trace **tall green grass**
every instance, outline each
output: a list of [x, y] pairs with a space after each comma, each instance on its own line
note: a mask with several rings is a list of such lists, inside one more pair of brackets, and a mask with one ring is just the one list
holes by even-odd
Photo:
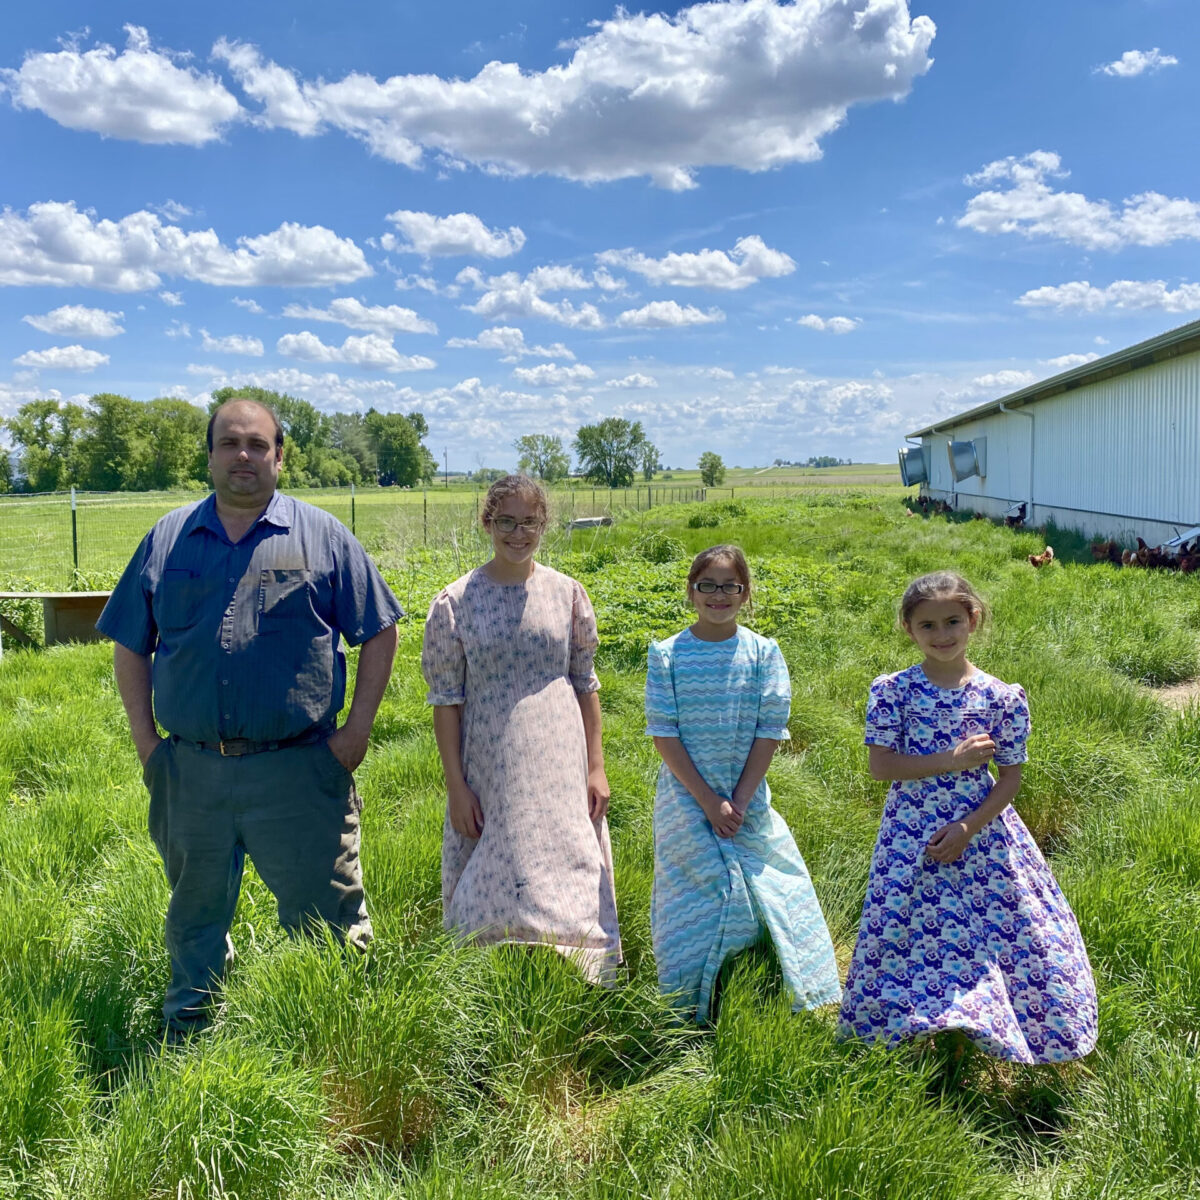
[[[1196, 676], [1200, 598], [1194, 578], [1065, 561], [1034, 573], [1024, 558], [1042, 539], [977, 522], [908, 519], [894, 493], [864, 488], [798, 500], [737, 501], [628, 514], [612, 528], [553, 537], [543, 559], [583, 580], [597, 608], [614, 851], [627, 977], [615, 991], [594, 989], [552, 951], [458, 949], [441, 929], [439, 863], [444, 794], [418, 667], [422, 613], [437, 588], [486, 557], [477, 534], [434, 546], [396, 540], [380, 556], [410, 614], [359, 787], [365, 799], [363, 863], [377, 942], [364, 958], [323, 939], [292, 943], [277, 930], [272, 898], [250, 870], [233, 931], [238, 953], [211, 1030], [175, 1055], [157, 1053], [158, 1010], [168, 971], [161, 930], [167, 890], [145, 828], [147, 803], [103, 645], [5, 653], [0, 677], [0, 1197], [328, 1197], [332, 1200], [734, 1197], [1053, 1197], [1179, 1197], [1200, 1193], [1200, 932], [1200, 707], [1178, 715], [1156, 699], [1155, 686]], [[885, 789], [868, 778], [861, 736], [866, 689], [873, 676], [914, 662], [914, 650], [894, 624], [895, 601], [912, 574], [951, 564], [973, 578], [993, 604], [994, 619], [972, 648], [981, 667], [1027, 686], [1035, 725], [1018, 809], [1041, 842], [1080, 920], [1101, 991], [1101, 1044], [1087, 1063], [1061, 1069], [1004, 1067], [973, 1053], [869, 1050], [836, 1042], [830, 1013], [790, 1014], [771, 954], [752, 950], [725, 972], [715, 1027], [679, 1023], [657, 994], [649, 931], [655, 758], [640, 711], [646, 643], [686, 624], [683, 583], [691, 553], [724, 539], [744, 545], [756, 576], [752, 626], [781, 641], [792, 674], [792, 727], [768, 778], [809, 865], [843, 963], [852, 946]]]

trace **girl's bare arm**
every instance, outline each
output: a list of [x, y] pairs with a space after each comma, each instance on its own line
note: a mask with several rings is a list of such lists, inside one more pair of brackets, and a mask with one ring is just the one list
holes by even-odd
[[755, 739], [732, 796], [733, 808], [744, 814], [758, 787], [764, 778], [778, 745], [778, 740], [760, 737]]
[[484, 822], [483, 814], [478, 798], [468, 786], [463, 770], [461, 751], [461, 705], [434, 705], [433, 710], [433, 722], [435, 737], [445, 776], [451, 825], [459, 834], [474, 839], [481, 835]]
[[718, 835], [722, 837], [732, 837], [742, 825], [742, 814], [735, 809], [729, 799], [722, 797], [707, 784], [695, 766], [679, 738], [654, 736], [653, 741], [657, 751], [670, 771], [699, 804]]
[[587, 784], [589, 815], [592, 820], [598, 820], [607, 814], [610, 796], [610, 790], [605, 773], [602, 740], [602, 716], [598, 691], [587, 693], [578, 693], [577, 698], [584, 727], [588, 769], [588, 780]]

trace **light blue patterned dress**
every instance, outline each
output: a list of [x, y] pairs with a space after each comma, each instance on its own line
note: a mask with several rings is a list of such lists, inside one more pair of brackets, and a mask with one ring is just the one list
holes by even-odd
[[[925, 854], [929, 839], [946, 824], [963, 818], [985, 801], [994, 783], [986, 766], [954, 773], [891, 783], [886, 800], [840, 1018], [841, 1035], [892, 1043], [956, 1029], [992, 1056], [1021, 1063], [1052, 1063], [1083, 1057], [1094, 1047], [1097, 1036], [1097, 1002], [1091, 969], [1076, 920], [1031, 834], [1010, 804], [973, 837], [958, 861], [943, 865]], [[930, 682], [919, 665], [872, 682], [867, 710], [865, 742], [909, 755], [942, 753], [973, 734], [988, 733], [997, 745], [994, 761], [1001, 766], [1024, 763], [1030, 722], [1024, 690], [979, 671], [962, 687], [947, 690]]]
[[[660, 987], [701, 1022], [708, 1020], [714, 985], [724, 959], [769, 935], [775, 946], [785, 982], [797, 1011], [837, 1001], [840, 989], [831, 940], [805, 865], [787, 825], [770, 804], [770, 789], [764, 779], [748, 806], [742, 826], [733, 838], [719, 838], [698, 803], [663, 763], [660, 769], [654, 808], [655, 871], [652, 904], [652, 933]], [[716, 643], [700, 640], [687, 630], [650, 646], [645, 701], [648, 736], [679, 738], [698, 772], [719, 795], [730, 798], [756, 738], [786, 740], [791, 686], [782, 653], [775, 642], [739, 626], [736, 636]]]

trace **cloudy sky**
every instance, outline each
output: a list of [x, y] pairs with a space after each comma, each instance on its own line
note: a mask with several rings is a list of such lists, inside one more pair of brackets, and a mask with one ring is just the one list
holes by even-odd
[[512, 438], [531, 431], [564, 434], [610, 414], [640, 419], [670, 465], [690, 465], [707, 448], [742, 466], [818, 454], [888, 461], [905, 431], [1200, 316], [1200, 7], [1192, 0], [824, 0], [715, 2], [642, 11], [580, 0], [229, 4], [41, 2], [6, 7], [0, 55], [0, 417], [34, 396], [177, 395], [203, 403], [212, 387], [246, 382], [293, 393], [327, 410], [422, 410], [453, 467], [513, 464]]

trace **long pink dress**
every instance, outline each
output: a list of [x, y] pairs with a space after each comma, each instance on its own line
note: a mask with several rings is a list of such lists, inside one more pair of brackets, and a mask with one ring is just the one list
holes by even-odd
[[608, 982], [621, 958], [609, 834], [605, 819], [593, 822], [588, 815], [586, 741], [577, 696], [600, 688], [592, 664], [598, 640], [593, 609], [581, 583], [537, 563], [524, 584], [496, 584], [481, 567], [455, 581], [435, 596], [426, 622], [422, 660], [431, 705], [462, 705], [462, 762], [467, 783], [479, 798], [485, 825], [479, 840], [463, 837], [445, 820], [442, 859], [444, 925], [477, 942], [544, 943], [575, 959], [590, 980]]

